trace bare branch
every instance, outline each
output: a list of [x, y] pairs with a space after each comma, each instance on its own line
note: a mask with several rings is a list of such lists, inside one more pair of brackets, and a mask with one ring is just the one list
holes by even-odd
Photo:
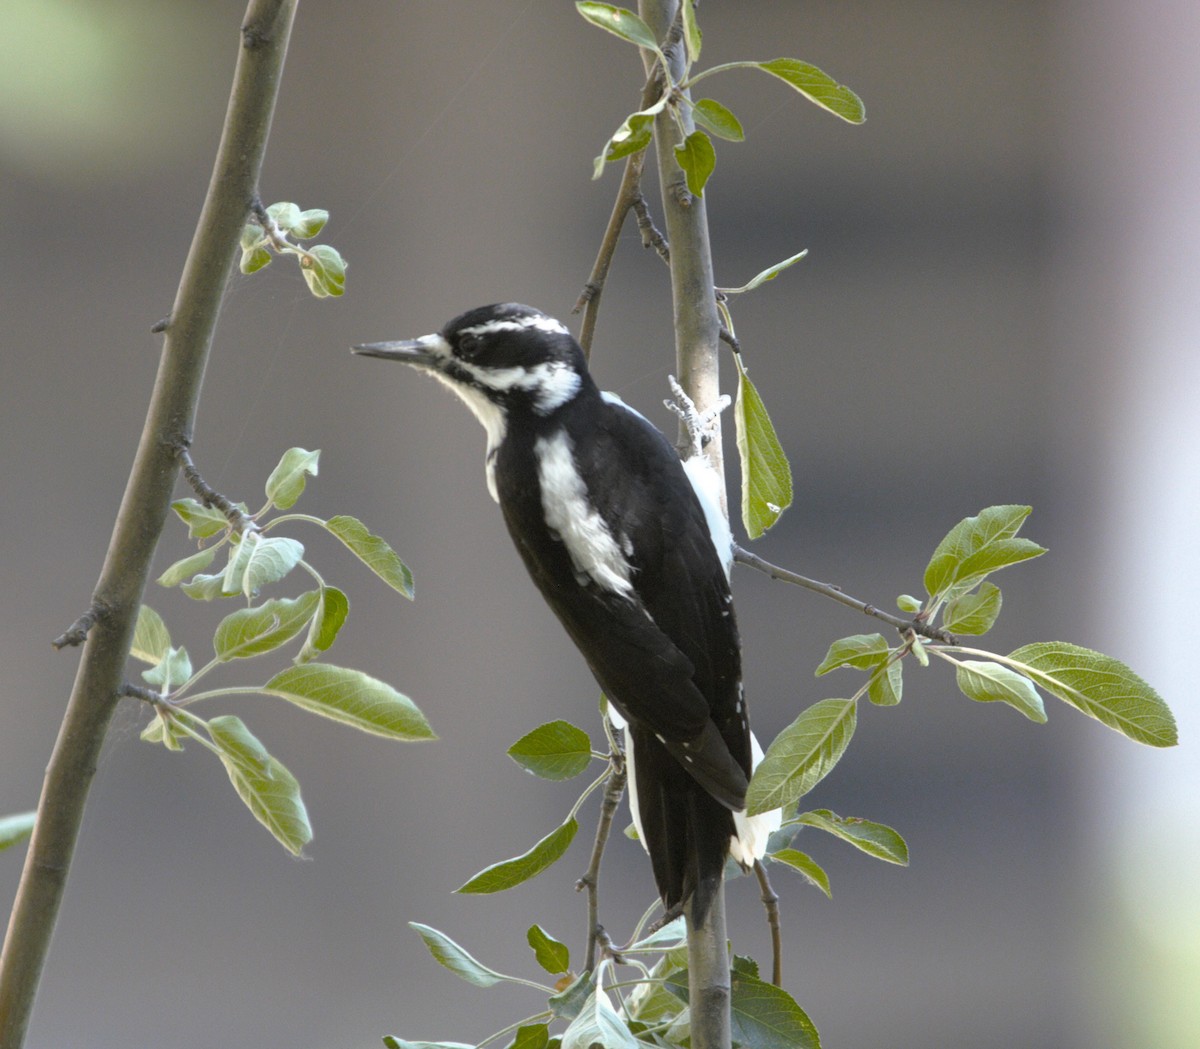
[[209, 486], [197, 469], [190, 454], [188, 441], [181, 438], [174, 445], [185, 478], [203, 504], [222, 513], [237, 532], [243, 534], [248, 531], [257, 531], [258, 527], [252, 519], [229, 499]]
[[612, 750], [610, 757], [610, 770], [604, 792], [590, 860], [586, 873], [576, 882], [576, 891], [588, 891], [588, 934], [585, 955], [585, 968], [592, 971], [595, 967], [597, 946], [602, 936], [602, 929], [599, 923], [599, 899], [598, 892], [601, 861], [611, 830], [616, 811], [623, 795], [627, 780], [627, 769], [624, 757], [614, 736], [610, 735]]
[[111, 609], [99, 599], [94, 599], [89, 607], [65, 632], [54, 639], [51, 643], [54, 648], [60, 650], [65, 647], [82, 645], [85, 641], [91, 628], [101, 619], [110, 613]]
[[760, 886], [762, 901], [766, 910], [772, 945], [772, 983], [778, 987], [782, 987], [782, 944], [779, 899], [770, 882], [766, 867], [761, 860], [755, 860], [754, 871]]

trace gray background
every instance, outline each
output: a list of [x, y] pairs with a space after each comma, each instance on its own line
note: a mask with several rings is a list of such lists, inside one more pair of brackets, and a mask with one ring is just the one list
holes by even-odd
[[[832, 903], [781, 870], [788, 985], [832, 1046], [1184, 1046], [1197, 961], [1194, 699], [1185, 682], [1194, 589], [1197, 150], [1194, 4], [906, 2], [704, 4], [705, 64], [791, 55], [815, 62], [864, 96], [869, 123], [852, 129], [768, 78], [738, 72], [704, 86], [742, 117], [748, 143], [722, 146], [708, 198], [718, 282], [733, 286], [803, 247], [810, 257], [734, 309], [739, 337], [793, 462], [798, 501], [759, 548], [763, 555], [883, 605], [917, 589], [931, 547], [956, 520], [992, 502], [1032, 502], [1028, 534], [1052, 548], [1049, 558], [1008, 572], [996, 649], [1059, 637], [1124, 657], [1160, 688], [1182, 718], [1186, 742], [1174, 754], [1144, 752], [1053, 701], [1047, 727], [959, 697], [945, 668], [911, 669], [900, 709], [864, 709], [850, 755], [808, 801], [900, 828], [913, 851], [909, 869], [881, 865], [815, 833], [800, 839], [833, 877]], [[389, 539], [417, 573], [418, 601], [400, 600], [320, 534], [298, 533], [328, 580], [349, 590], [354, 610], [331, 659], [387, 679], [419, 701], [442, 741], [403, 747], [353, 733], [262, 699], [227, 700], [207, 713], [237, 712], [300, 779], [317, 832], [306, 861], [292, 861], [245, 813], [216, 763], [196, 746], [179, 756], [137, 742], [145, 711], [122, 706], [100, 766], [29, 1046], [374, 1046], [381, 1034], [474, 1041], [540, 1007], [532, 991], [469, 988], [430, 961], [408, 920], [442, 928], [496, 968], [537, 978], [523, 932], [536, 920], [580, 952], [585, 914], [571, 884], [587, 862], [583, 844], [544, 877], [500, 898], [455, 897], [450, 890], [486, 864], [521, 851], [564, 817], [578, 789], [529, 779], [503, 753], [520, 734], [555, 716], [595, 729], [596, 686], [527, 581], [483, 484], [480, 428], [450, 396], [409, 372], [349, 356], [349, 343], [422, 334], [482, 301], [527, 300], [566, 320], [591, 265], [616, 187], [616, 168], [590, 182], [591, 159], [639, 95], [640, 68], [631, 48], [583, 23], [567, 2], [302, 5], [263, 181], [263, 196], [331, 210], [327, 236], [351, 262], [345, 298], [316, 302], [284, 261], [253, 277], [232, 276], [198, 422], [194, 456], [213, 486], [256, 505], [265, 475], [289, 445], [322, 449], [321, 471], [299, 509], [357, 515]], [[0, 645], [0, 812], [32, 808], [77, 658], [48, 644], [88, 603], [140, 428], [159, 348], [149, 326], [168, 312], [212, 163], [234, 60], [242, 3], [7, 2], [0, 16], [10, 53], [0, 74], [1, 590], [9, 598]], [[849, 676], [811, 677], [830, 639], [873, 628], [838, 606], [741, 569], [735, 581], [755, 726], [768, 739], [809, 703], [854, 687]], [[666, 269], [627, 232], [604, 302], [594, 363], [599, 381], [663, 425], [670, 310]], [[621, 838], [607, 856], [602, 919], [619, 938], [652, 896], [649, 867], [637, 846]], [[152, 587], [147, 598], [200, 660], [221, 610]], [[766, 930], [753, 884], [729, 889], [734, 948], [766, 957]], [[20, 850], [0, 855], [0, 899], [12, 898]], [[190, 549], [176, 528], [160, 550], [160, 569]], [[264, 680], [278, 665], [231, 669], [223, 683]]]

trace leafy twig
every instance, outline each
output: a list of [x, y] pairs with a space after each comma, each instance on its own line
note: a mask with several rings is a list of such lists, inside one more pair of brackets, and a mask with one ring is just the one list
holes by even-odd
[[948, 631], [917, 618], [899, 616], [883, 611], [875, 606], [846, 594], [836, 585], [819, 582], [775, 565], [742, 547], [735, 546], [734, 561], [756, 569], [773, 579], [791, 583], [828, 597], [846, 606], [878, 619], [894, 627], [903, 635], [915, 634], [949, 645], [958, 645], [957, 637]]
[[0, 961], [0, 1045], [12, 1049], [22, 1046], [63, 894], [97, 758], [117, 702], [138, 609], [157, 541], [166, 518], [177, 473], [174, 438], [190, 432], [226, 281], [260, 171], [296, 5], [294, 0], [250, 0], [225, 124], [208, 192], [183, 272], [164, 342], [159, 373], [140, 443], [95, 592], [97, 602], [111, 611], [92, 623], [57, 742], [48, 766], [37, 818]]
[[228, 498], [215, 490], [203, 479], [190, 455], [188, 441], [181, 438], [175, 444], [176, 453], [181, 465], [183, 475], [198, 497], [201, 503], [222, 513], [229, 521], [234, 530], [241, 534], [247, 531], [257, 530], [257, 526], [251, 518]]

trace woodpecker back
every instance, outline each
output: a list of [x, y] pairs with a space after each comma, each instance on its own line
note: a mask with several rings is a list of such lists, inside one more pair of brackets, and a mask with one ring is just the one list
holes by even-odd
[[733, 812], [743, 809], [751, 761], [750, 735], [741, 682], [740, 646], [727, 575], [728, 549], [718, 549], [704, 506], [672, 445], [645, 418], [595, 386], [578, 345], [563, 324], [528, 306], [501, 304], [468, 311], [437, 333], [416, 340], [355, 347], [359, 353], [411, 363], [443, 382], [467, 404], [487, 431], [487, 484], [533, 580], [581, 652], [612, 705], [624, 719], [631, 744], [631, 802], [665, 908], [674, 913], [695, 893], [694, 916], [701, 922], [721, 878], [735, 828]]

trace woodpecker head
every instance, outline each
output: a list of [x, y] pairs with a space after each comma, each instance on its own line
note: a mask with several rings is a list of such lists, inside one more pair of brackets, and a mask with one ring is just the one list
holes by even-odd
[[479, 307], [457, 317], [438, 332], [413, 340], [356, 345], [353, 349], [359, 354], [407, 363], [432, 373], [462, 398], [491, 433], [497, 414], [503, 420], [520, 411], [547, 417], [574, 398], [589, 380], [582, 352], [564, 324], [529, 306], [508, 303]]

